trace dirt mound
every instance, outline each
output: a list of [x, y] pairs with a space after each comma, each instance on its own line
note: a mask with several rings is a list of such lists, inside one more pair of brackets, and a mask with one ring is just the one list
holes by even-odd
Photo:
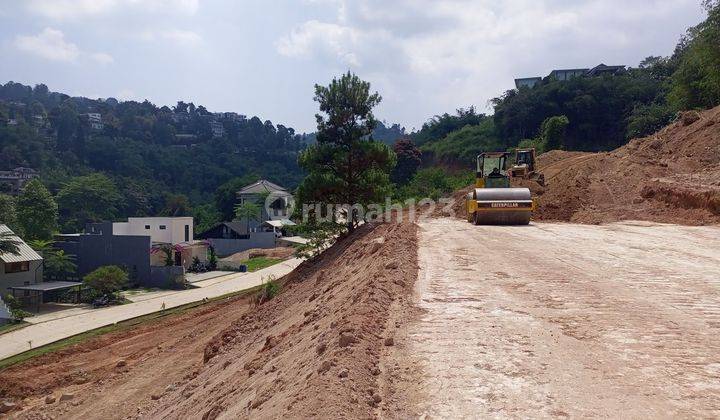
[[212, 419], [217, 417], [294, 418], [322, 417], [365, 418], [372, 416], [381, 399], [379, 393], [380, 355], [384, 346], [391, 345], [395, 323], [390, 321], [391, 308], [408, 297], [417, 274], [417, 245], [415, 224], [389, 224], [366, 225], [328, 250], [314, 263], [304, 263], [284, 279], [282, 293], [234, 323], [206, 346], [203, 366], [196, 376], [173, 391], [165, 394], [148, 416], [152, 418], [195, 418]]
[[[538, 219], [598, 223], [632, 219], [685, 224], [697, 224], [720, 223], [720, 119], [720, 107], [700, 113], [692, 112], [682, 114], [677, 122], [650, 136], [632, 140], [626, 145], [608, 153], [578, 155], [577, 153], [553, 152], [549, 169], [553, 171], [560, 167], [557, 173], [546, 174], [547, 186], [538, 198], [539, 206]], [[546, 168], [540, 160], [541, 168]]]
[[[720, 106], [707, 111], [683, 113], [677, 121], [651, 136], [630, 141], [627, 145], [606, 153], [595, 153], [552, 151], [538, 157], [538, 165], [545, 175], [546, 184], [543, 188], [536, 183], [523, 180], [513, 180], [513, 186], [528, 187], [537, 198], [539, 209], [533, 220], [565, 221], [596, 224], [624, 220], [638, 220], [695, 225], [720, 223]], [[453, 195], [455, 216], [464, 218], [464, 194], [469, 191], [469, 187]]]

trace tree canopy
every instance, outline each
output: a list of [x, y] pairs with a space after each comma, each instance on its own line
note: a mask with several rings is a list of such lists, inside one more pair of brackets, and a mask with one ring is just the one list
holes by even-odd
[[[395, 154], [383, 143], [374, 141], [371, 136], [376, 123], [372, 110], [382, 99], [377, 92], [371, 93], [369, 83], [349, 72], [334, 80], [327, 86], [315, 85], [315, 99], [318, 103], [321, 113], [316, 115], [317, 127], [317, 143], [311, 146], [301, 154], [299, 160], [300, 166], [309, 173], [298, 188], [298, 198], [300, 203], [307, 204], [313, 203], [339, 205], [366, 205], [379, 202], [390, 192], [389, 174], [396, 162]], [[352, 231], [358, 223], [358, 214], [351, 210], [347, 216], [347, 230]]]

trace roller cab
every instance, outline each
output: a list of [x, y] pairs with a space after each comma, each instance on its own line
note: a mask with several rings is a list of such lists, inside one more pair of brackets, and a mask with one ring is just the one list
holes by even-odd
[[536, 206], [528, 188], [510, 188], [510, 181], [505, 169], [508, 152], [495, 152], [493, 153], [482, 153], [477, 157], [476, 180], [476, 188], [466, 196], [467, 220], [475, 224], [508, 225], [525, 225], [529, 223], [532, 214]]

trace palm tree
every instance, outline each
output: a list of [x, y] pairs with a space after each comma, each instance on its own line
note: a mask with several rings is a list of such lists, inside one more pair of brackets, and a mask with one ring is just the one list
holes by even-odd
[[27, 242], [30, 247], [44, 258], [47, 258], [47, 254], [52, 250], [51, 246], [53, 242], [52, 240], [34, 239], [36, 240], [31, 240]]
[[261, 207], [256, 203], [250, 201], [246, 201], [235, 207], [235, 215], [239, 220], [246, 219], [246, 233], [249, 233], [249, 224], [250, 220], [258, 220], [261, 214]]
[[72, 255], [67, 254], [62, 250], [57, 250], [49, 253], [47, 257], [45, 257], [45, 267], [48, 275], [54, 278], [59, 278], [66, 279], [69, 274], [74, 273], [78, 266], [73, 261], [75, 257]]
[[18, 255], [20, 251], [19, 248], [21, 242], [12, 231], [6, 231], [4, 232], [0, 232], [0, 254], [10, 253], [8, 254]]

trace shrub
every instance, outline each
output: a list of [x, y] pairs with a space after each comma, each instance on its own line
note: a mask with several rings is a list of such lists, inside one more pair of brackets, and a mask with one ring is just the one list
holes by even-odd
[[7, 294], [3, 299], [10, 311], [12, 317], [14, 321], [18, 322], [23, 320], [28, 317], [33, 316], [33, 314], [26, 311], [22, 309], [19, 301], [11, 294]]
[[128, 274], [118, 266], [102, 266], [85, 276], [83, 280], [84, 285], [92, 290], [98, 295], [106, 295], [113, 294], [127, 285], [128, 279]]
[[267, 281], [264, 281], [262, 286], [255, 298], [255, 304], [259, 305], [272, 299], [278, 294], [280, 290], [280, 286], [275, 277], [271, 275], [267, 277]]

